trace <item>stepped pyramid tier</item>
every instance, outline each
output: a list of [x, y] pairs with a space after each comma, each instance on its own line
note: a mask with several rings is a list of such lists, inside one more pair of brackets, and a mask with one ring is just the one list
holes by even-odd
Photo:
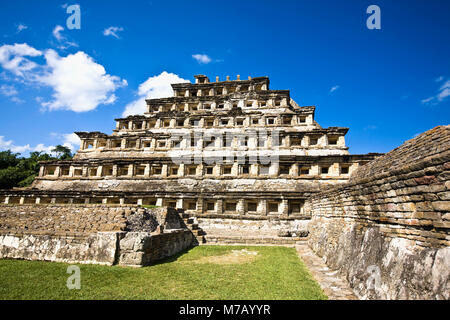
[[81, 138], [81, 145], [72, 161], [50, 161], [41, 163], [40, 173], [30, 189], [16, 192], [14, 196], [4, 194], [4, 202], [43, 202], [125, 204], [144, 204], [182, 208], [194, 215], [276, 217], [280, 218], [303, 217], [303, 201], [311, 195], [333, 184], [346, 182], [356, 168], [375, 158], [379, 154], [350, 155], [344, 139], [349, 128], [339, 127], [322, 128], [314, 119], [315, 106], [300, 106], [290, 98], [290, 90], [270, 90], [268, 77], [252, 78], [211, 82], [205, 75], [195, 75], [195, 83], [172, 84], [174, 97], [145, 100], [148, 108], [144, 114], [115, 119], [117, 125], [111, 134], [96, 132], [75, 132]]

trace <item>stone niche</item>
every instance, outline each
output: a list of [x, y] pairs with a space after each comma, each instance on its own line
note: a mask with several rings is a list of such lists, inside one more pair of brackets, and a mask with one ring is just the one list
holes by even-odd
[[0, 205], [0, 258], [54, 261], [72, 263], [88, 263], [108, 265], [144, 266], [178, 253], [196, 244], [195, 237], [180, 216], [181, 211], [170, 208], [154, 208], [150, 209], [133, 206], [107, 205], [62, 205], [48, 204], [36, 206], [37, 205]]

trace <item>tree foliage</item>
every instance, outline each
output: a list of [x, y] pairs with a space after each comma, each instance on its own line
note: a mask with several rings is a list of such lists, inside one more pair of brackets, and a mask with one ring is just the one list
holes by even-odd
[[68, 147], [60, 145], [57, 145], [54, 149], [50, 150], [54, 153], [55, 153], [58, 159], [63, 160], [71, 159], [72, 157], [71, 151]]
[[19, 153], [13, 153], [9, 150], [1, 152], [0, 153], [0, 169], [4, 169], [9, 167], [17, 165], [17, 164], [20, 160], [18, 158]]
[[72, 154], [70, 149], [64, 146], [58, 145], [52, 151], [55, 155], [55, 156], [36, 151], [30, 153], [28, 157], [20, 157], [20, 153], [13, 153], [9, 150], [0, 152], [0, 189], [9, 189], [15, 187], [25, 187], [30, 185], [39, 172], [40, 164], [39, 166], [39, 161], [57, 160], [67, 160], [72, 158]]

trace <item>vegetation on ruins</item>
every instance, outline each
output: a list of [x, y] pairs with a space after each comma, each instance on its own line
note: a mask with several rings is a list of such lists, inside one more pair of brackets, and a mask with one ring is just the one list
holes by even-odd
[[[274, 247], [206, 246], [198, 246], [185, 253], [172, 257], [152, 266], [141, 268], [79, 264], [81, 275], [81, 290], [69, 290], [66, 286], [68, 264], [51, 262], [0, 259], [0, 277], [2, 281], [0, 288], [0, 299], [207, 299], [309, 299], [314, 300], [327, 298], [298, 256], [294, 248]], [[234, 251], [245, 253], [237, 258], [232, 255]], [[248, 252], [248, 260], [244, 254]]]
[[20, 153], [14, 153], [9, 150], [0, 152], [0, 189], [7, 189], [15, 187], [25, 187], [30, 185], [39, 172], [40, 165], [39, 164], [40, 161], [56, 160], [66, 160], [72, 158], [72, 154], [70, 149], [62, 145], [58, 145], [50, 151], [55, 154], [53, 155], [37, 151], [31, 152], [28, 157], [20, 157]]

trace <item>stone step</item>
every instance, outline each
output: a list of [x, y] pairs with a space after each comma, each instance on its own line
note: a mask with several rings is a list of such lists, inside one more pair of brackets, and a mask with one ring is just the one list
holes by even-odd
[[203, 235], [199, 236], [196, 236], [196, 238], [199, 244], [201, 244], [205, 243], [205, 239]]
[[193, 223], [193, 224], [188, 225], [188, 228], [192, 229], [190, 230], [195, 230], [199, 229], [199, 227], [197, 223]]
[[185, 224], [189, 225], [187, 224], [192, 224], [196, 221], [195, 220], [194, 218], [184, 218], [183, 220], [185, 223]]
[[196, 236], [200, 236], [204, 235], [204, 231], [201, 229], [194, 229], [196, 230], [191, 230], [192, 233]]

